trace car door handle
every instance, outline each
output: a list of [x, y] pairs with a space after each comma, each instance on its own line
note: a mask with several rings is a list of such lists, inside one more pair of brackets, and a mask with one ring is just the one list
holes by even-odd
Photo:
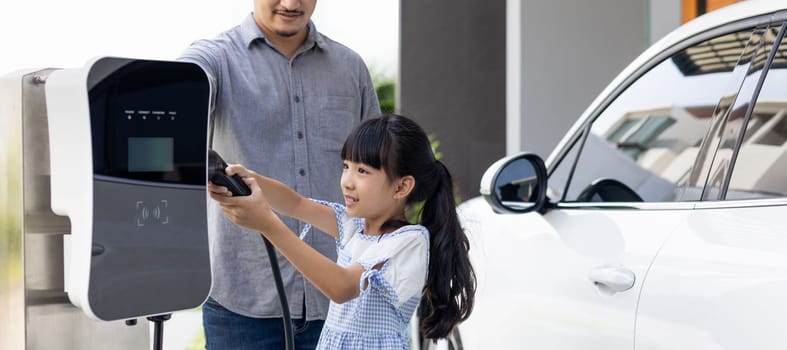
[[617, 292], [622, 292], [632, 288], [636, 279], [635, 275], [631, 270], [621, 267], [597, 267], [591, 270], [588, 277], [596, 285], [614, 293]]

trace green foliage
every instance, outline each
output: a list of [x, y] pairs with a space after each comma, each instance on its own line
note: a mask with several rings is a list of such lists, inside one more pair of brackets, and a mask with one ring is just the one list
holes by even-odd
[[386, 75], [372, 68], [372, 79], [376, 92], [381, 110], [384, 113], [390, 113], [394, 112], [396, 107], [395, 95], [395, 86], [396, 86], [394, 78]]
[[395, 84], [391, 81], [376, 87], [376, 91], [381, 110], [381, 112], [386, 113], [390, 113], [394, 112], [395, 108]]
[[442, 159], [442, 152], [438, 150], [438, 149], [440, 145], [440, 141], [436, 139], [435, 135], [430, 133], [429, 138], [432, 150], [435, 156], [435, 159], [438, 160]]
[[[204, 328], [200, 326], [191, 341], [186, 347], [185, 350], [202, 350], [206, 349], [206, 344], [204, 332]], [[204, 307], [200, 306], [192, 310], [199, 312], [201, 314]]]
[[185, 350], [203, 350], [207, 347], [205, 345], [206, 341], [205, 340], [204, 331], [203, 327], [199, 327], [199, 329], [197, 333], [192, 340], [190, 344], [188, 344]]

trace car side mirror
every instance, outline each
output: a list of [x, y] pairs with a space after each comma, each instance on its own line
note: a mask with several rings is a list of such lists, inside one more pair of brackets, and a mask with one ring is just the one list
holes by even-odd
[[547, 178], [546, 168], [542, 159], [537, 155], [530, 153], [522, 153], [513, 156], [502, 158], [490, 166], [482, 176], [480, 192], [496, 213], [526, 213], [532, 211], [539, 211], [544, 206], [546, 198]]

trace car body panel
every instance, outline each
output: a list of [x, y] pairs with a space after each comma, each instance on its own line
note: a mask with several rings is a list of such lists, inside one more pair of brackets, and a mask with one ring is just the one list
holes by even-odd
[[[514, 344], [527, 344], [536, 348], [563, 349], [589, 348], [598, 349], [629, 349], [633, 344], [635, 310], [644, 277], [661, 244], [678, 226], [684, 224], [690, 209], [644, 211], [628, 209], [600, 210], [553, 210], [544, 215], [533, 213], [517, 215], [495, 214], [481, 199], [474, 199], [462, 206], [462, 219], [471, 243], [471, 258], [478, 277], [477, 303], [472, 317], [460, 327], [463, 342], [467, 348], [507, 348]], [[592, 270], [604, 267], [621, 267], [634, 273], [636, 279], [632, 289], [617, 293], [609, 293], [588, 278]], [[488, 322], [492, 320], [511, 320], [517, 322]], [[494, 226], [483, 226], [494, 221]]]
[[787, 231], [783, 221], [787, 214], [787, 205], [698, 209], [692, 212], [664, 245], [649, 272], [637, 311], [635, 349], [782, 349], [787, 342], [787, 334], [784, 330], [787, 312], [787, 303], [779, 302], [787, 292]]
[[[771, 48], [787, 24], [787, 2], [754, 0], [738, 3], [703, 16], [677, 29], [649, 48], [620, 73], [578, 119], [545, 162], [549, 172], [547, 202], [538, 201], [530, 213], [500, 214], [481, 198], [470, 199], [459, 207], [460, 217], [470, 239], [470, 256], [477, 275], [478, 287], [473, 315], [458, 328], [465, 348], [608, 349], [767, 349], [781, 347], [787, 342], [787, 332], [782, 332], [787, 305], [781, 298], [787, 291], [787, 230], [780, 221], [787, 212], [787, 132], [787, 89], [780, 88], [787, 82], [787, 43], [781, 42], [778, 52]], [[727, 80], [703, 84], [724, 84], [714, 108], [707, 98], [695, 105], [652, 99], [653, 109], [625, 110], [620, 113], [687, 113], [693, 107], [709, 108], [702, 140], [689, 139], [680, 164], [690, 180], [678, 176], [664, 183], [665, 173], [655, 173], [636, 158], [595, 156], [587, 150], [588, 162], [576, 161], [577, 149], [599, 143], [596, 152], [623, 147], [604, 132], [593, 134], [590, 127], [623, 92], [665, 60], [732, 32], [748, 42], [730, 55], [734, 69]], [[580, 196], [583, 189], [604, 179], [604, 174], [622, 182], [646, 200], [597, 202]], [[777, 54], [761, 95], [760, 73], [769, 52]], [[682, 186], [684, 196], [659, 198], [659, 193], [677, 190], [674, 185]], [[619, 277], [634, 276], [632, 285], [619, 284]], [[673, 124], [703, 128], [700, 123], [689, 124], [679, 120]], [[572, 166], [555, 170], [561, 162]]]

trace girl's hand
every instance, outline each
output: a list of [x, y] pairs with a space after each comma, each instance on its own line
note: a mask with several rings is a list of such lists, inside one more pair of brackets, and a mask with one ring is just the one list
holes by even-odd
[[[227, 175], [231, 176], [237, 174], [243, 178], [252, 176], [256, 173], [246, 168], [242, 165], [238, 164], [231, 164], [224, 170]], [[226, 187], [222, 186], [209, 182], [207, 188], [212, 198], [215, 195], [224, 196], [228, 197], [233, 195], [231, 191]]]
[[249, 196], [233, 196], [231, 192], [225, 187], [212, 184], [209, 184], [208, 189], [210, 196], [220, 204], [225, 215], [229, 219], [237, 225], [261, 232], [267, 231], [267, 228], [281, 222], [279, 218], [273, 211], [271, 207], [253, 176], [253, 172], [240, 165], [230, 165], [226, 170], [227, 175], [239, 174], [252, 192]]

